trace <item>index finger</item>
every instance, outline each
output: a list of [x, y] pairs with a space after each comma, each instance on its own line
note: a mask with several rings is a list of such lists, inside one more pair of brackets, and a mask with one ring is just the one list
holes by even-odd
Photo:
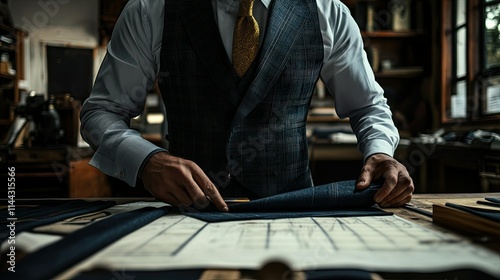
[[228, 211], [228, 207], [226, 203], [218, 191], [218, 190], [215, 186], [211, 181], [208, 181], [202, 189], [207, 196], [217, 208], [221, 211], [226, 212]]
[[215, 186], [211, 181], [200, 168], [194, 171], [192, 175], [198, 185], [203, 192], [212, 202], [220, 211], [226, 212], [228, 211], [228, 207], [218, 190]]

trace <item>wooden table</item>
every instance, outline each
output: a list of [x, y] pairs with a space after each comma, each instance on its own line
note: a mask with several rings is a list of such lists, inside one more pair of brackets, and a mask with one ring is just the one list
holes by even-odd
[[[386, 210], [394, 213], [400, 217], [419, 224], [425, 227], [450, 235], [455, 235], [461, 238], [465, 237], [470, 240], [479, 245], [490, 249], [500, 254], [500, 240], [494, 240], [486, 238], [482, 236], [473, 236], [460, 233], [454, 231], [440, 226], [433, 223], [432, 218], [426, 215], [407, 208], [390, 208]], [[433, 204], [442, 204], [449, 202], [477, 206], [476, 201], [488, 197], [500, 197], [500, 193], [478, 193], [474, 194], [415, 194], [411, 206], [420, 210], [431, 212]], [[264, 267], [259, 271], [212, 270], [206, 270], [201, 279], [205, 280], [220, 279], [274, 279], [272, 278], [265, 278], [266, 275], [272, 277], [273, 273], [283, 268], [278, 266], [276, 267]], [[372, 279], [415, 279], [415, 275], [402, 273], [398, 274], [391, 273], [391, 274], [372, 275]], [[441, 273], [433, 275], [427, 275], [435, 279], [452, 279], [459, 276], [463, 279], [467, 279], [469, 275], [459, 275], [455, 274], [451, 274]], [[118, 203], [125, 203], [133, 201], [151, 201], [151, 198], [125, 198], [123, 199], [116, 199]], [[305, 273], [297, 272], [294, 277], [289, 279], [305, 279]], [[68, 275], [75, 276], [75, 270]], [[63, 274], [61, 280], [69, 274]], [[103, 200], [111, 200], [108, 198], [103, 198]]]
[[[479, 205], [475, 201], [482, 200], [486, 197], [500, 197], [500, 193], [471, 193], [467, 194], [415, 194], [410, 204], [415, 208], [423, 210], [432, 213], [432, 204], [443, 204], [450, 202], [463, 205], [492, 209], [491, 207]], [[437, 225], [433, 222], [432, 217], [427, 216], [411, 210], [407, 208], [391, 208], [390, 210], [399, 216], [429, 228], [446, 233], [456, 234], [461, 236], [465, 236], [473, 240], [478, 244], [494, 250], [500, 253], [500, 240], [493, 240], [490, 238], [486, 238], [483, 236], [476, 236], [463, 232], [459, 232]]]

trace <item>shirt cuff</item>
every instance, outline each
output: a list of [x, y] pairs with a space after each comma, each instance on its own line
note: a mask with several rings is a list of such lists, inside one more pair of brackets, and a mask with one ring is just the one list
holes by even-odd
[[165, 150], [146, 140], [139, 136], [131, 136], [123, 140], [118, 146], [115, 151], [113, 160], [101, 154], [98, 149], [92, 158], [90, 162], [91, 165], [99, 169], [106, 174], [124, 181], [131, 186], [135, 186], [136, 184], [139, 172], [146, 159], [151, 156], [156, 152]]
[[369, 145], [366, 146], [364, 152], [363, 150], [364, 158], [364, 162], [372, 155], [376, 154], [380, 154], [380, 153], [388, 155], [392, 157], [394, 156], [395, 147], [390, 143], [386, 141], [382, 140], [372, 140]]
[[146, 164], [149, 160], [152, 157], [156, 154], [160, 152], [167, 152], [167, 150], [160, 148], [157, 149], [152, 151], [146, 157], [143, 161], [138, 171], [138, 176], [136, 176], [140, 179], [142, 179], [142, 174]]

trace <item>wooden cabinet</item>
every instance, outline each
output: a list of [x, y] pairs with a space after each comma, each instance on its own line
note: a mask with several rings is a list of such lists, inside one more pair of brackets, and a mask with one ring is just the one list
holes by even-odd
[[25, 35], [23, 31], [1, 24], [0, 25], [0, 139], [4, 138], [9, 126], [14, 120], [14, 107], [19, 103], [19, 81], [23, 76], [23, 62], [24, 58], [23, 53], [23, 42]]
[[395, 123], [403, 136], [410, 136], [431, 130], [432, 124], [432, 89], [434, 82], [433, 70], [435, 61], [433, 49], [433, 18], [434, 4], [429, 0], [344, 0], [344, 3], [348, 6], [360, 29], [364, 40], [365, 50], [378, 82], [385, 91], [385, 95], [392, 110]]

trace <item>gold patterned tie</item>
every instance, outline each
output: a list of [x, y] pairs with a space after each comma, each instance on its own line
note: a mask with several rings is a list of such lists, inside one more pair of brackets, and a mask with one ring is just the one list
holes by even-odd
[[240, 6], [237, 20], [234, 28], [232, 58], [233, 56], [233, 65], [238, 75], [241, 77], [245, 74], [257, 55], [259, 48], [259, 26], [252, 13], [254, 0], [240, 0]]

